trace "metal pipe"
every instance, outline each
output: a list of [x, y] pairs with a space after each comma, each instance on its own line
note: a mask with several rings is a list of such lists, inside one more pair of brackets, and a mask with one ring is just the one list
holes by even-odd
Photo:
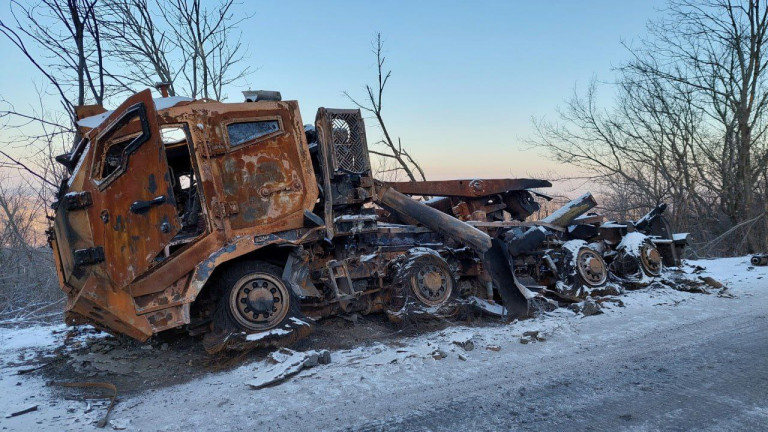
[[589, 210], [598, 205], [591, 193], [586, 193], [580, 197], [569, 202], [559, 209], [542, 220], [543, 222], [562, 227], [567, 227], [572, 223], [575, 218], [585, 213]]

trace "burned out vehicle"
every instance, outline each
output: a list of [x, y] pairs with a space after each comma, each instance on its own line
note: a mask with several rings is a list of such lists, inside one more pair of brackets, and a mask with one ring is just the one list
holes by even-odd
[[[143, 341], [160, 332], [182, 328], [192, 335], [202, 335], [207, 350], [213, 352], [242, 343], [285, 343], [310, 332], [312, 320], [342, 313], [387, 311], [396, 315], [414, 306], [433, 311], [459, 297], [479, 299], [489, 304], [503, 303], [505, 316], [525, 316], [536, 293], [517, 280], [517, 275], [533, 288], [563, 282], [598, 286], [606, 281], [608, 269], [602, 252], [588, 246], [570, 247], [568, 241], [580, 238], [570, 227], [595, 201], [565, 207], [543, 221], [525, 222], [538, 208], [535, 189], [552, 186], [548, 181], [531, 179], [483, 179], [384, 183], [373, 179], [363, 120], [358, 110], [318, 109], [314, 125], [303, 125], [297, 101], [282, 101], [278, 92], [249, 92], [243, 104], [170, 97], [153, 99], [148, 89], [129, 98], [112, 112], [100, 106], [78, 107], [78, 128], [82, 138], [72, 151], [56, 159], [70, 170], [54, 202], [55, 214], [49, 234], [61, 287], [67, 294], [66, 319], [70, 324], [87, 323]], [[410, 196], [434, 197], [422, 202]]]
[[[71, 152], [56, 158], [71, 171], [59, 190], [50, 237], [61, 286], [68, 296], [66, 315], [69, 323], [88, 323], [141, 340], [168, 329], [185, 328], [192, 334], [207, 333], [206, 345], [212, 352], [222, 348], [231, 334], [248, 334], [251, 340], [275, 338], [300, 332], [311, 320], [339, 313], [380, 311], [414, 302], [435, 308], [458, 294], [461, 286], [481, 287], [486, 296], [503, 298], [510, 313], [524, 314], [530, 293], [516, 287], [505, 260], [493, 250], [491, 236], [453, 216], [403, 195], [409, 184], [386, 184], [373, 180], [362, 116], [357, 110], [319, 109], [314, 126], [305, 128], [296, 101], [282, 101], [272, 92], [257, 92], [244, 104], [169, 98], [153, 99], [148, 89], [129, 98], [113, 112], [98, 106], [79, 107], [78, 124], [82, 139]], [[536, 208], [528, 188], [551, 186], [544, 180], [457, 180], [430, 184], [432, 196], [447, 188], [485, 202], [485, 214], [498, 214], [507, 207], [521, 221]]]

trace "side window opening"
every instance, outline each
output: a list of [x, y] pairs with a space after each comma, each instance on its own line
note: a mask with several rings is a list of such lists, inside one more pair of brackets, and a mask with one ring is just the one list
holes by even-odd
[[180, 144], [187, 144], [187, 136], [185, 131], [182, 126], [170, 126], [166, 127], [161, 127], [161, 138], [164, 145], [169, 146]]
[[106, 178], [119, 169], [124, 164], [125, 149], [130, 142], [130, 139], [126, 139], [109, 145], [102, 163], [100, 179]]
[[136, 104], [126, 110], [124, 114], [119, 118], [104, 132], [97, 139], [98, 145], [96, 151], [92, 173], [92, 177], [102, 190], [115, 178], [119, 176], [128, 166], [130, 155], [134, 152], [145, 142], [150, 138], [149, 126], [147, 122], [146, 112], [143, 104]]
[[262, 120], [258, 121], [232, 123], [226, 126], [229, 137], [230, 146], [235, 147], [258, 139], [271, 134], [281, 131], [280, 122], [277, 120]]

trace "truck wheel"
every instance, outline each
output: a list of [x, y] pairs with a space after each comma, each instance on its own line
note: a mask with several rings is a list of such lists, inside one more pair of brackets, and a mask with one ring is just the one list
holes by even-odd
[[640, 248], [640, 260], [642, 269], [649, 276], [655, 277], [661, 274], [663, 258], [659, 251], [653, 243], [647, 240]]
[[642, 278], [643, 274], [651, 277], [655, 277], [661, 274], [663, 263], [663, 259], [659, 251], [650, 240], [646, 239], [638, 246], [622, 248], [618, 251], [617, 257], [611, 265], [615, 273], [625, 278], [629, 277]]
[[607, 280], [608, 275], [607, 270], [607, 265], [599, 253], [589, 248], [584, 247], [579, 250], [575, 261], [576, 267], [579, 277], [584, 284], [592, 287], [602, 286]]
[[454, 291], [455, 281], [449, 265], [441, 256], [430, 253], [425, 253], [407, 257], [400, 267], [397, 277], [398, 282], [390, 304], [390, 311], [402, 311], [412, 304], [429, 307], [438, 307], [443, 305], [451, 298]]
[[608, 267], [600, 253], [584, 245], [584, 241], [574, 240], [563, 246], [563, 262], [558, 267], [559, 271], [558, 280], [554, 288], [560, 293], [570, 297], [582, 298], [592, 294], [596, 288], [603, 286], [608, 278]]
[[[251, 333], [265, 332], [278, 328], [285, 330], [274, 337], [290, 335], [296, 326], [310, 326], [302, 318], [298, 301], [291, 290], [282, 280], [282, 270], [277, 266], [260, 261], [244, 261], [230, 266], [217, 282], [217, 291], [221, 294], [213, 316], [214, 330], [210, 341], [219, 340], [209, 348], [205, 347], [209, 351], [218, 351], [223, 349], [231, 334], [240, 332]], [[264, 343], [274, 338], [263, 338]]]

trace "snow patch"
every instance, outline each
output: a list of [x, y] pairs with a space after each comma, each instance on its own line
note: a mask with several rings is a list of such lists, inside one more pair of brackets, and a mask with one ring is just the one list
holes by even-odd
[[246, 336], [246, 340], [251, 342], [255, 341], [259, 341], [269, 337], [285, 336], [291, 334], [291, 330], [277, 329], [273, 329], [268, 331], [259, 333], [249, 334]]
[[42, 348], [55, 346], [58, 341], [55, 333], [65, 331], [66, 325], [62, 324], [54, 327], [48, 326], [39, 326], [15, 329], [0, 328], [0, 352], [13, 351], [17, 351], [30, 348]]
[[640, 232], [630, 232], [632, 233], [627, 233], [619, 244], [617, 249], [621, 250], [622, 249], [634, 256], [640, 256], [640, 251], [642, 246], [648, 241], [648, 237]]
[[182, 102], [192, 101], [193, 99], [187, 97], [177, 96], [170, 96], [172, 97], [155, 98], [153, 100], [156, 110], [160, 110], [169, 108], [174, 106]]

